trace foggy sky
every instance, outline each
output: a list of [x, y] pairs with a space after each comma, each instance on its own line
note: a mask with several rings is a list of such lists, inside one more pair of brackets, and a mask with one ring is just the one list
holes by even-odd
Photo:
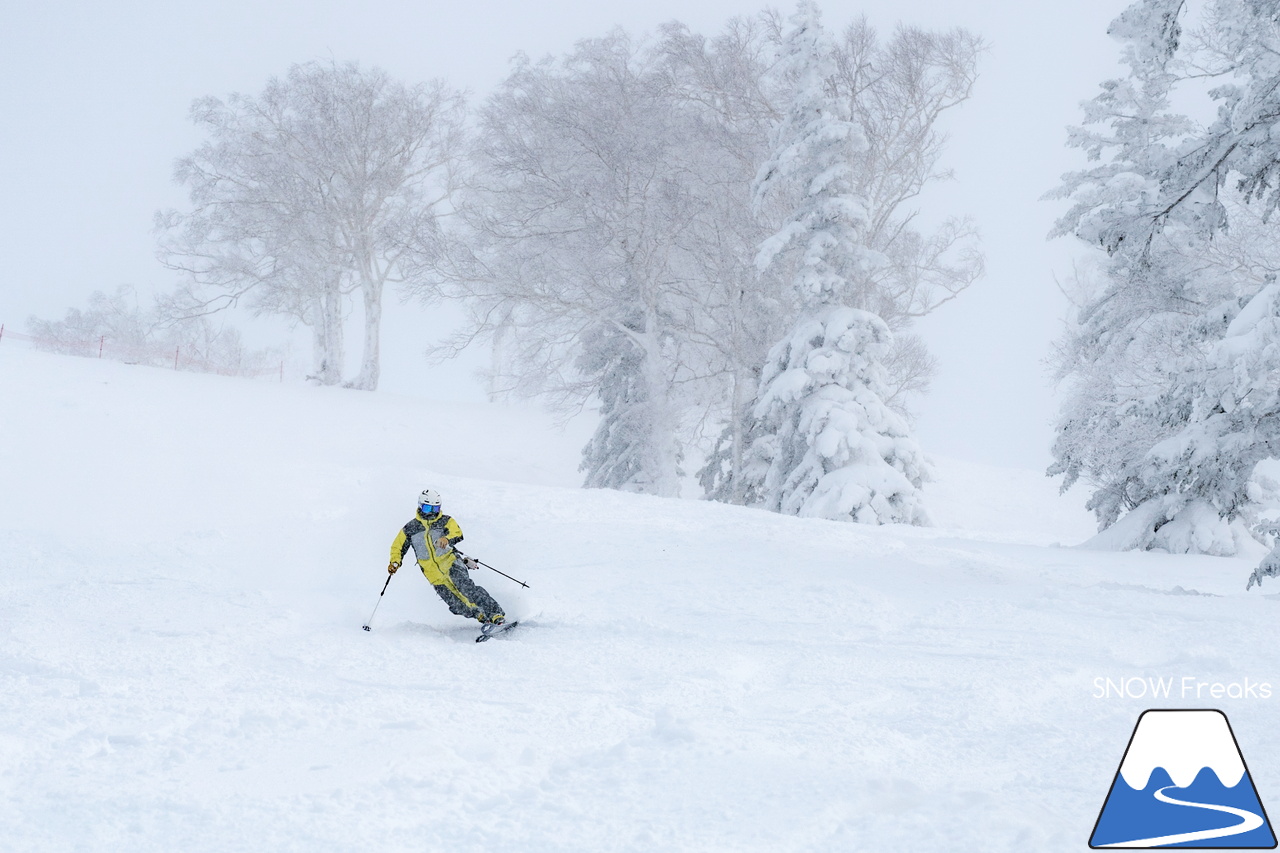
[[[171, 289], [175, 279], [155, 261], [152, 215], [159, 208], [184, 206], [184, 193], [171, 182], [172, 163], [201, 142], [186, 113], [193, 98], [261, 90], [269, 76], [283, 74], [291, 64], [316, 59], [358, 60], [410, 83], [442, 77], [482, 98], [505, 74], [512, 54], [563, 53], [578, 39], [602, 34], [616, 24], [640, 34], [674, 18], [710, 36], [731, 16], [752, 14], [763, 7], [753, 2], [645, 0], [604, 5], [578, 1], [452, 3], [332, 0], [300, 2], [85, 2], [9, 3], [0, 10], [0, 324], [22, 329], [29, 314], [59, 318], [68, 307], [83, 307], [90, 292], [133, 283], [143, 294]], [[884, 31], [898, 21], [930, 27], [966, 26], [988, 41], [973, 99], [943, 122], [952, 139], [944, 160], [957, 179], [928, 194], [926, 217], [972, 213], [982, 231], [988, 275], [919, 326], [942, 365], [933, 392], [921, 408], [917, 432], [926, 452], [991, 463], [1042, 468], [1048, 463], [1055, 403], [1042, 361], [1066, 311], [1054, 278], [1069, 275], [1073, 258], [1084, 254], [1068, 240], [1045, 240], [1061, 204], [1038, 201], [1065, 171], [1083, 166], [1081, 154], [1064, 147], [1066, 125], [1080, 121], [1079, 102], [1093, 97], [1101, 80], [1118, 74], [1118, 46], [1104, 32], [1125, 1], [1060, 4], [1006, 0], [975, 7], [925, 0], [837, 3], [821, 2], [827, 26], [836, 31], [863, 12]], [[443, 368], [426, 368], [419, 352], [449, 325], [449, 313], [406, 306], [387, 296], [382, 389], [449, 399], [484, 399], [470, 372], [486, 361], [479, 352]], [[297, 359], [307, 359], [306, 337], [298, 335]]]

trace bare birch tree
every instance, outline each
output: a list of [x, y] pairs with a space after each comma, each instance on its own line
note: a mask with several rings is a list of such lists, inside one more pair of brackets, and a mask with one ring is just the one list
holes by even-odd
[[476, 173], [462, 209], [472, 235], [470, 264], [458, 277], [472, 304], [478, 333], [502, 336], [507, 387], [526, 393], [546, 392], [562, 403], [596, 396], [603, 418], [582, 459], [587, 484], [670, 495], [677, 493], [680, 454], [678, 434], [683, 388], [696, 374], [689, 366], [691, 345], [680, 324], [698, 312], [692, 308], [680, 265], [680, 235], [699, 210], [688, 190], [686, 166], [687, 131], [673, 111], [649, 53], [620, 31], [582, 42], [563, 60], [517, 60], [510, 75], [482, 108], [473, 158]]
[[191, 210], [157, 213], [161, 261], [187, 275], [188, 292], [179, 302], [188, 313], [206, 313], [237, 304], [246, 297], [257, 312], [286, 314], [313, 329], [315, 375], [324, 385], [341, 383], [344, 357], [343, 328], [352, 293], [361, 293], [364, 322], [363, 359], [352, 387], [373, 390], [379, 380], [379, 337], [384, 286], [411, 278], [418, 292], [431, 288], [411, 259], [435, 251], [439, 238], [438, 216], [446, 209], [463, 119], [463, 99], [439, 80], [409, 88], [377, 69], [363, 70], [355, 63], [313, 62], [293, 66], [284, 79], [273, 78], [259, 97], [234, 94], [224, 101], [210, 96], [194, 102], [191, 119], [208, 133], [208, 140], [175, 166], [175, 180], [190, 190]]
[[715, 496], [736, 503], [743, 502], [741, 478], [727, 478], [714, 486], [713, 469], [741, 470], [746, 443], [746, 410], [753, 401], [767, 352], [786, 327], [793, 307], [786, 274], [777, 269], [758, 272], [753, 259], [758, 246], [770, 232], [768, 222], [785, 214], [781, 208], [762, 218], [752, 208], [752, 184], [761, 161], [767, 156], [770, 129], [777, 119], [784, 94], [773, 71], [780, 24], [773, 13], [733, 20], [714, 38], [701, 37], [679, 24], [667, 24], [656, 47], [661, 59], [667, 95], [693, 129], [691, 136], [697, 142], [686, 155], [698, 166], [686, 170], [703, 212], [678, 236], [684, 251], [686, 281], [699, 309], [697, 320], [684, 325], [701, 352], [700, 366], [706, 381], [699, 407], [710, 422], [726, 424], [711, 454], [712, 463], [699, 473], [705, 489], [724, 489]]

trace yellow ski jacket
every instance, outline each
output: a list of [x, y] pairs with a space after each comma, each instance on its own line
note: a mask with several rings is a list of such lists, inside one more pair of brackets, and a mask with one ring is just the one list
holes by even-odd
[[[390, 550], [391, 562], [401, 563], [409, 548], [413, 548], [418, 563], [423, 573], [433, 585], [450, 585], [448, 580], [450, 571], [456, 559], [453, 547], [464, 538], [456, 521], [450, 516], [438, 513], [428, 517], [418, 512], [415, 518], [411, 520], [397, 533]], [[437, 541], [443, 537], [449, 544], [442, 550]]]

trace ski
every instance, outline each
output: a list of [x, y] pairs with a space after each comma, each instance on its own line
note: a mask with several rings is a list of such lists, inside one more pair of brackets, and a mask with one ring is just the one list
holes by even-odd
[[482, 627], [480, 635], [476, 637], [476, 643], [483, 642], [493, 637], [506, 632], [518, 625], [519, 621], [511, 621], [498, 626], [488, 625]]

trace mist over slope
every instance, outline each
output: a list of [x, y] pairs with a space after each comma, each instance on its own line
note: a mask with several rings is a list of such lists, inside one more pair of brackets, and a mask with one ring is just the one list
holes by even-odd
[[[1038, 474], [940, 461], [929, 505], [935, 528], [869, 527], [781, 516], [737, 507], [576, 488], [579, 436], [528, 410], [199, 376], [4, 348], [0, 362], [0, 850], [446, 850], [508, 844], [536, 850], [1081, 850], [1145, 699], [1094, 699], [1095, 677], [1187, 675], [1209, 682], [1276, 679], [1269, 649], [1276, 599], [1243, 590], [1248, 560], [1072, 550], [1093, 527]], [[360, 630], [384, 582], [388, 545], [425, 484], [438, 489], [467, 536], [464, 549], [532, 584], [526, 592], [488, 571], [475, 577], [526, 625], [500, 640], [476, 646], [474, 625], [451, 615], [415, 571], [394, 577], [370, 634]], [[1272, 701], [1240, 700], [1226, 705], [1264, 802], [1280, 787], [1280, 749], [1266, 737]], [[1204, 708], [1204, 699], [1175, 697], [1164, 704]]]

